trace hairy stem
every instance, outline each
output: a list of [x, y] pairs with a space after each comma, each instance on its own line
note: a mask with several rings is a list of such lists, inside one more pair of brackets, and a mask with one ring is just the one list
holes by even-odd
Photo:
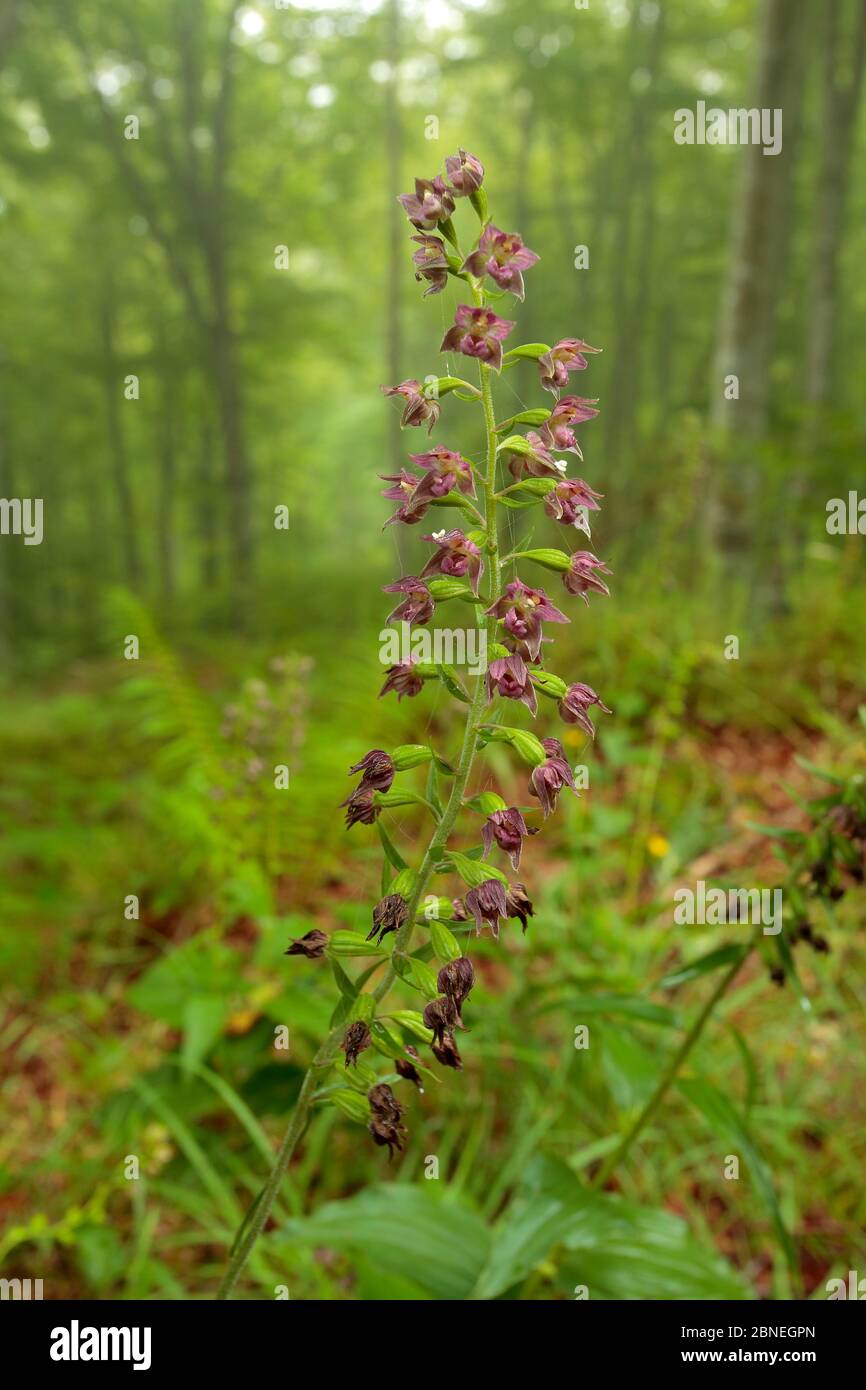
[[[269, 1178], [237, 1241], [216, 1298], [227, 1299], [234, 1288], [267, 1221], [294, 1152], [306, 1128], [318, 1074], [333, 1063], [345, 1028], [341, 1024], [330, 1032], [308, 1068], [292, 1116], [276, 1156]], [[443, 853], [463, 800], [477, 746], [479, 721], [485, 702], [485, 675], [478, 675], [464, 729], [460, 755], [448, 802], [423, 856], [408, 904], [407, 919], [395, 936], [391, 960], [372, 996], [377, 1005], [388, 994], [396, 979], [393, 957], [406, 953], [411, 942], [418, 908], [435, 866]], [[496, 518], [496, 441], [492, 389], [492, 371], [486, 364], [480, 363], [480, 393], [485, 422], [486, 468], [484, 480], [485, 516], [477, 519], [485, 523], [488, 582], [487, 607], [499, 597], [500, 564]], [[483, 617], [477, 609], [479, 626], [484, 625], [488, 643], [495, 636], [496, 616]], [[477, 305], [484, 302], [482, 290], [473, 287], [473, 297]]]

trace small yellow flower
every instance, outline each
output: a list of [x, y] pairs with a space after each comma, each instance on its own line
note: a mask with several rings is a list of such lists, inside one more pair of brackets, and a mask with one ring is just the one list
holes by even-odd
[[657, 858], [663, 858], [670, 852], [670, 844], [664, 836], [657, 834], [653, 834], [648, 837], [646, 844], [647, 849], [650, 855]]

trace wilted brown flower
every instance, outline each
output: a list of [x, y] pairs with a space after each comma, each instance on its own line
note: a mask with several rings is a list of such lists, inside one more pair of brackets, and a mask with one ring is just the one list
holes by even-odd
[[462, 1061], [452, 1034], [446, 1032], [441, 1043], [433, 1042], [431, 1049], [435, 1058], [442, 1065], [457, 1070], [462, 1069]]
[[397, 1058], [395, 1061], [395, 1069], [402, 1078], [407, 1080], [414, 1084], [418, 1089], [419, 1093], [423, 1093], [424, 1089], [420, 1075], [417, 1069], [413, 1063], [403, 1058]]
[[345, 1054], [345, 1067], [347, 1068], [351, 1065], [357, 1066], [357, 1061], [361, 1052], [370, 1046], [371, 1037], [368, 1025], [364, 1020], [356, 1020], [347, 1027], [341, 1046]]
[[461, 1007], [475, 984], [475, 973], [471, 960], [467, 957], [461, 957], [449, 962], [440, 969], [437, 978], [437, 987], [452, 1002], [457, 1015], [457, 1023], [462, 1027]]
[[389, 1147], [389, 1162], [395, 1150], [402, 1151], [407, 1132], [401, 1121], [403, 1108], [397, 1100], [390, 1086], [385, 1083], [379, 1083], [367, 1093], [373, 1117], [367, 1127], [376, 1145]]
[[328, 942], [327, 934], [318, 929], [313, 929], [302, 937], [294, 940], [283, 954], [290, 955], [303, 955], [310, 959], [320, 958], [323, 954]]
[[380, 942], [388, 933], [397, 931], [405, 923], [408, 913], [408, 905], [405, 898], [400, 893], [392, 893], [381, 899], [374, 908], [372, 916], [373, 926], [366, 940], [376, 939]]
[[523, 933], [527, 928], [527, 919], [534, 915], [534, 909], [523, 884], [515, 883], [509, 889], [506, 895], [506, 901], [507, 917], [512, 918], [518, 918], [521, 922]]

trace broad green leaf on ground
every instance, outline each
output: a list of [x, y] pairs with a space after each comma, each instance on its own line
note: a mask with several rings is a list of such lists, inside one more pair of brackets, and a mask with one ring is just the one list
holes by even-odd
[[750, 1133], [745, 1119], [723, 1093], [710, 1083], [700, 1078], [680, 1078], [678, 1088], [704, 1117], [712, 1130], [727, 1146], [745, 1162], [746, 1172], [743, 1176], [750, 1177], [769, 1213], [774, 1230], [789, 1266], [794, 1267], [796, 1259], [792, 1241], [783, 1220], [771, 1174]]
[[661, 1063], [645, 1044], [634, 1035], [622, 1028], [607, 1027], [600, 1030], [596, 1024], [595, 1031], [601, 1033], [602, 1047], [602, 1070], [616, 1106], [621, 1110], [629, 1110], [644, 1104], [650, 1097], [658, 1081]]
[[420, 1187], [397, 1183], [376, 1186], [340, 1202], [329, 1203], [307, 1218], [289, 1223], [282, 1229], [282, 1237], [293, 1243], [329, 1247], [351, 1256], [357, 1252], [367, 1266], [378, 1267], [391, 1278], [407, 1281], [433, 1299], [463, 1300], [469, 1295], [486, 1261], [490, 1242], [489, 1232], [480, 1216], [469, 1206], [440, 1198], [431, 1190], [436, 1184]]
[[472, 1295], [477, 1299], [496, 1299], [521, 1282], [557, 1248], [561, 1253], [560, 1274], [571, 1284], [587, 1284], [591, 1298], [642, 1299], [744, 1299], [751, 1294], [719, 1253], [696, 1242], [682, 1219], [668, 1212], [642, 1208], [619, 1197], [589, 1189], [559, 1159], [539, 1158], [529, 1166], [525, 1184], [495, 1227], [491, 1252]]

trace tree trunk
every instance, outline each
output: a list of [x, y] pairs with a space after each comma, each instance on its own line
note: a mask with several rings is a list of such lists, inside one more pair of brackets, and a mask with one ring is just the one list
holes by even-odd
[[125, 402], [123, 394], [123, 379], [125, 375], [117, 359], [115, 347], [115, 293], [112, 279], [108, 275], [104, 282], [100, 314], [107, 433], [118, 518], [118, 533], [123, 551], [122, 564], [127, 581], [133, 589], [138, 587], [141, 575], [135, 499], [130, 476], [124, 424], [121, 413], [124, 403], [134, 408], [131, 403]]
[[[386, 50], [390, 76], [385, 88], [384, 134], [386, 159], [386, 176], [385, 189], [388, 238], [386, 334], [386, 377], [388, 384], [396, 384], [402, 379], [402, 330], [401, 315], [403, 278], [406, 272], [406, 250], [403, 232], [405, 220], [393, 191], [401, 187], [402, 127], [399, 102], [400, 8], [399, 0], [390, 0], [385, 17], [386, 33]], [[398, 473], [404, 462], [399, 415], [396, 410], [389, 412], [389, 451], [392, 473]]]
[[[806, 7], [789, 5], [786, 0], [763, 0], [754, 104], [758, 109], [783, 109], [782, 148], [775, 156], [764, 155], [762, 144], [747, 144], [742, 153], [742, 175], [733, 224], [729, 264], [723, 292], [710, 395], [710, 414], [713, 424], [751, 438], [760, 437], [766, 432], [769, 408], [769, 388], [779, 276], [775, 273], [780, 243], [786, 243], [784, 224], [794, 166], [794, 143], [785, 140], [785, 121], [792, 130], [801, 90], [799, 59]], [[738, 399], [726, 399], [724, 380], [732, 375], [738, 377]]]
[[[851, 31], [843, 33], [846, 8], [841, 0], [825, 0], [823, 19], [823, 104], [812, 276], [809, 293], [809, 315], [806, 348], [806, 401], [813, 409], [806, 423], [807, 443], [814, 445], [820, 423], [820, 408], [827, 403], [830, 392], [832, 350], [837, 301], [838, 254], [844, 237], [852, 149], [866, 57], [866, 0], [859, 0]], [[840, 41], [848, 66], [847, 80], [840, 80]]]

